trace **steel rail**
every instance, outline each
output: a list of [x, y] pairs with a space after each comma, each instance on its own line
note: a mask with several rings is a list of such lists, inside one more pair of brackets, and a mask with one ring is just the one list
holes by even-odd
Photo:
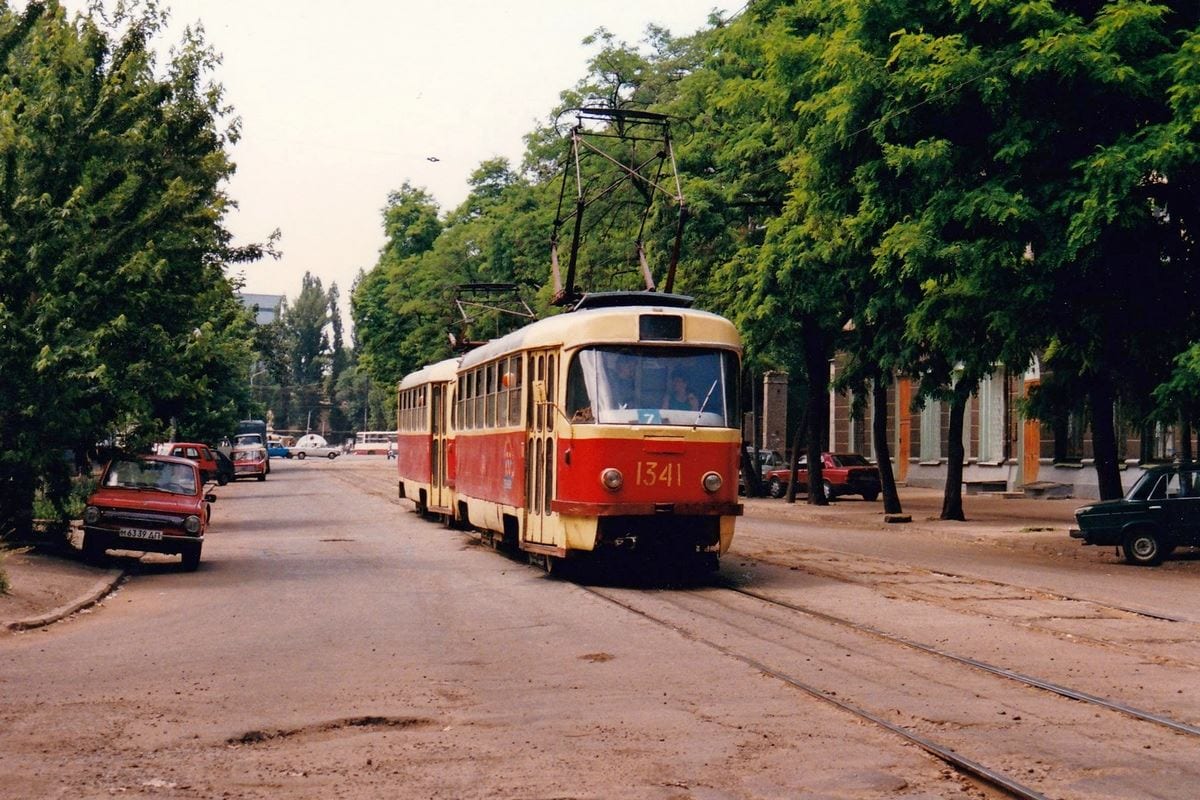
[[770, 604], [789, 609], [823, 621], [866, 633], [881, 639], [953, 661], [1073, 700], [1089, 703], [1148, 722], [1160, 725], [1187, 734], [1200, 736], [1200, 727], [1181, 722], [1149, 711], [1094, 695], [968, 657], [961, 656], [870, 626], [825, 613], [821, 611], [763, 595], [753, 591], [725, 584], [721, 588]]
[[[933, 575], [976, 582], [984, 582], [997, 586], [1024, 590], [1041, 594], [1052, 599], [1070, 602], [1087, 603], [1154, 620], [1175, 623], [1195, 623], [1193, 619], [1131, 606], [1126, 606], [1092, 598], [1064, 594], [1043, 587], [1014, 584], [979, 576], [939, 569], [915, 567]], [[855, 581], [835, 571], [823, 569], [810, 564], [806, 564], [801, 568], [808, 572], [833, 578], [849, 583]], [[860, 555], [853, 552], [839, 550], [832, 548], [821, 548], [827, 552], [851, 558]], [[766, 522], [769, 525], [776, 524], [774, 520]], [[758, 522], [763, 522], [764, 518], [758, 518]]]
[[815, 698], [883, 728], [903, 738], [951, 766], [987, 784], [1021, 800], [1049, 800], [1046, 796], [998, 771], [989, 768], [913, 731], [890, 722], [870, 712], [832, 696], [818, 688], [777, 670], [758, 660], [735, 652], [731, 649], [635, 607], [598, 589], [577, 584], [580, 588], [617, 606], [675, 632], [688, 639], [709, 647], [725, 656], [749, 666]]

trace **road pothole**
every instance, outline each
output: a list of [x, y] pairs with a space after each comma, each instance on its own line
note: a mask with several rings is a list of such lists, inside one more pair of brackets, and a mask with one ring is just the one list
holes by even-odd
[[225, 740], [225, 744], [230, 746], [256, 745], [268, 742], [312, 735], [325, 734], [350, 729], [363, 729], [414, 728], [433, 724], [432, 720], [414, 717], [370, 716], [360, 716], [319, 723], [292, 729], [270, 729], [252, 730]]

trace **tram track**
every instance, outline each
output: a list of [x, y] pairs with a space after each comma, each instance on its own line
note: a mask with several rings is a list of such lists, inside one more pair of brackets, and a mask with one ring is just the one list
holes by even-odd
[[[647, 620], [664, 627], [905, 739], [965, 774], [1013, 798], [1074, 796], [1072, 792], [1048, 793], [1046, 788], [1015, 777], [995, 761], [1018, 765], [1043, 760], [1058, 747], [1063, 753], [1063, 768], [1083, 774], [1106, 765], [1069, 762], [1076, 745], [1041, 741], [1029, 749], [1025, 732], [1020, 725], [996, 728], [997, 745], [986, 736], [977, 736], [978, 742], [962, 746], [963, 732], [994, 727], [983, 715], [972, 723], [971, 708], [995, 705], [1013, 709], [1007, 719], [1038, 721], [1037, 727], [1054, 730], [1056, 718], [1071, 719], [1077, 739], [1085, 725], [1112, 732], [1112, 740], [1131, 725], [1150, 724], [1161, 733], [1140, 730], [1131, 737], [1156, 754], [1182, 752], [1180, 743], [1200, 734], [1198, 727], [1162, 715], [934, 647], [843, 618], [743, 588], [719, 584], [707, 590], [675, 592], [641, 592], [585, 585], [580, 588]], [[953, 689], [964, 693], [955, 723], [939, 723], [917, 696], [910, 711], [893, 705], [896, 698], [909, 690], [889, 691], [888, 681], [840, 670], [833, 652], [846, 647], [845, 659], [897, 662], [894, 678], [903, 687], [906, 674], [923, 675], [932, 696]], [[942, 669], [964, 667], [988, 680], [1014, 685], [1015, 697], [1005, 690], [977, 689], [955, 677], [938, 678], [939, 668], [899, 666], [900, 659], [829, 638], [795, 623], [801, 616], [821, 626], [830, 626], [890, 648], [898, 647], [942, 663]], [[813, 668], [798, 669], [797, 655], [804, 653], [825, 665], [815, 670], [820, 679], [813, 680]], [[1125, 723], [1108, 718], [1093, 723], [1080, 708], [1118, 715]], [[756, 604], [759, 612], [729, 605], [729, 596]], [[1125, 760], [1136, 763], [1143, 759], [1130, 744], [1125, 747]], [[1046, 705], [1071, 701], [1072, 710], [1059, 711]], [[1044, 699], [1032, 702], [1023, 693], [1033, 689]], [[897, 715], [913, 717], [906, 725], [888, 718]], [[973, 746], [980, 746], [988, 755], [968, 755]], [[746, 632], [771, 630], [766, 625], [779, 627], [780, 634]], [[923, 730], [929, 726], [945, 731], [944, 736]], [[790, 616], [786, 621], [772, 618], [782, 613]], [[781, 650], [778, 639], [790, 639]], [[855, 689], [865, 700], [854, 699]]]
[[[935, 577], [948, 579], [978, 585], [986, 585], [1019, 591], [1051, 600], [1089, 605], [1158, 622], [1183, 623], [1193, 623], [1187, 618], [1141, 608], [1051, 591], [1038, 587], [1019, 585], [982, 577], [948, 571], [943, 569], [929, 569], [914, 567], [914, 569]], [[810, 563], [804, 563], [800, 567], [804, 572], [853, 583], [857, 582], [854, 577], [835, 570], [818, 568]], [[862, 560], [862, 555], [835, 551], [826, 551], [840, 557]], [[768, 558], [759, 558], [765, 563], [772, 563], [778, 566], [795, 566], [790, 564], [784, 564]]]
[[[989, 587], [1012, 593], [1006, 600], [1023, 600], [1066, 603], [1092, 609], [1094, 618], [1103, 618], [1107, 615], [1129, 616], [1145, 621], [1147, 625], [1179, 626], [1178, 641], [1193, 641], [1187, 634], [1187, 626], [1197, 626], [1193, 619], [1091, 598], [1079, 597], [1035, 587], [949, 571], [902, 565], [891, 565], [891, 571], [884, 573], [837, 569], [824, 563], [832, 556], [860, 565], [866, 560], [861, 555], [822, 549], [819, 553], [808, 551], [783, 559], [771, 555], [753, 554], [748, 560], [864, 588], [877, 589], [885, 583], [887, 590], [912, 601], [950, 609], [957, 613], [1024, 628], [1058, 638], [1086, 644], [1188, 669], [1200, 669], [1200, 658], [1184, 653], [1166, 654], [1142, 641], [1096, 636], [1077, 630], [1066, 632], [1038, 619], [982, 609], [974, 606], [990, 603], [997, 608], [997, 600], [967, 598], [961, 602], [931, 593], [925, 583], [900, 579], [910, 574], [948, 580], [955, 587]], [[1158, 641], [1158, 637], [1150, 637], [1152, 644]]]
[[922, 652], [930, 654], [1069, 699], [1087, 703], [1193, 736], [1200, 736], [1200, 727], [1126, 704], [1046, 680], [994, 665], [981, 660], [960, 655], [870, 626], [807, 607], [770, 597], [760, 593], [726, 584], [719, 588], [854, 630]]

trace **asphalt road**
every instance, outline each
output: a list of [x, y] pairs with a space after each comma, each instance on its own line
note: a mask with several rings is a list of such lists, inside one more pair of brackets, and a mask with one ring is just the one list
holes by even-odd
[[[997, 797], [891, 733], [861, 722], [721, 649], [722, 642], [789, 670], [819, 661], [813, 679], [834, 675], [818, 643], [789, 639], [801, 623], [734, 606], [718, 585], [693, 589], [591, 587], [558, 580], [412, 514], [394, 495], [393, 466], [382, 459], [275, 461], [270, 479], [222, 486], [199, 572], [181, 572], [176, 559], [154, 557], [133, 565], [133, 578], [99, 607], [46, 629], [0, 640], [0, 797], [446, 797], [566, 798]], [[1193, 624], [1150, 621], [1101, 604], [1088, 606], [1028, 588], [1073, 580], [1072, 590], [1120, 594], [1115, 586], [1088, 578], [1089, 565], [1150, 586], [1149, 574], [1105, 563], [1095, 551], [1046, 559], [1037, 547], [957, 543], [935, 530], [909, 529], [882, 543], [878, 530], [788, 520], [791, 511], [772, 508], [746, 519], [720, 579], [880, 620], [903, 608], [895, 627], [992, 656], [1037, 651], [1027, 662], [1068, 681], [1087, 660], [1100, 664], [1089, 689], [1112, 688], [1136, 666], [1139, 684], [1162, 678], [1147, 702], [1168, 709], [1200, 661]], [[1073, 745], [1048, 785], [1052, 796], [1120, 796], [1136, 778], [1137, 747], [1129, 744], [1106, 783], [1082, 782], [1104, 755]], [[1196, 780], [1167, 739], [1150, 766], [1177, 770], [1153, 795], [1170, 797]], [[976, 710], [968, 699], [956, 708], [954, 725], [980, 741]], [[863, 698], [902, 709], [884, 679], [861, 688]], [[1200, 564], [1182, 561], [1160, 575], [1183, 586]], [[1121, 722], [1090, 719], [1076, 728], [1121, 737]], [[1137, 601], [1187, 611], [1187, 600], [1142, 596]], [[1019, 754], [992, 754], [1009, 771], [1026, 768]], [[1032, 704], [1025, 718], [1047, 716], [1052, 730], [1054, 711]], [[611, 601], [612, 594], [642, 608], [641, 616]], [[1099, 642], [1080, 653], [1075, 635]], [[1200, 716], [1189, 695], [1184, 717]]]

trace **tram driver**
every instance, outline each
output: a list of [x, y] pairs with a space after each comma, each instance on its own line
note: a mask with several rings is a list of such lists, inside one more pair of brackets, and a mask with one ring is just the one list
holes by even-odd
[[681, 371], [677, 371], [671, 378], [668, 392], [662, 402], [662, 409], [698, 411], [699, 407], [699, 398], [691, 391], [687, 377]]
[[640, 406], [637, 384], [637, 374], [636, 363], [632, 357], [623, 354], [616, 357], [615, 369], [610, 374], [610, 391], [613, 401], [614, 407], [620, 409], [636, 408]]

